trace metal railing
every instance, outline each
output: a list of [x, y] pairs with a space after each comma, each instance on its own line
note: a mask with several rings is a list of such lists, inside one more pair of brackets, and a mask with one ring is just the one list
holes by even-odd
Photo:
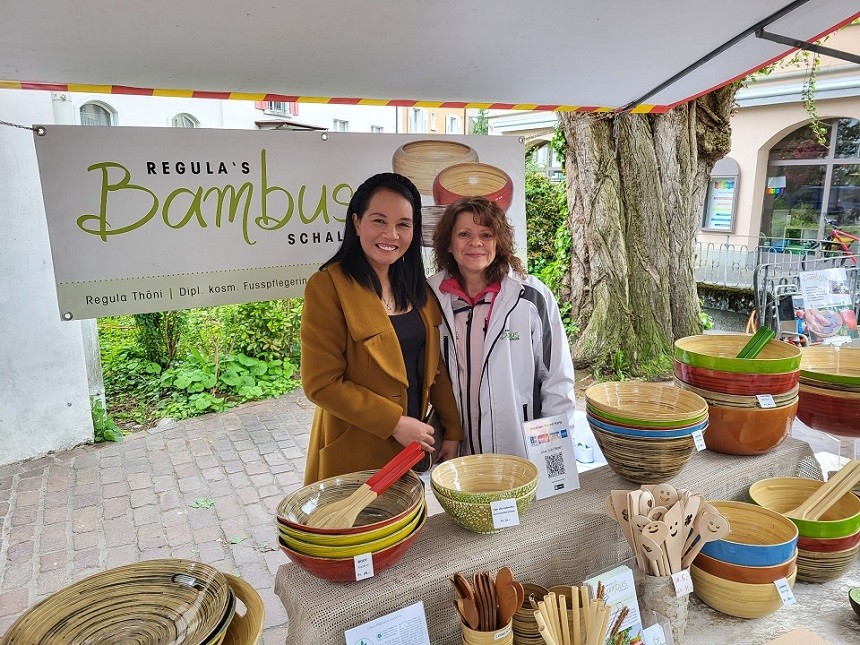
[[695, 274], [697, 282], [702, 282], [716, 285], [751, 288], [753, 284], [753, 276], [757, 259], [755, 247], [751, 249], [745, 244], [735, 244], [725, 243], [721, 244], [697, 242], [695, 250]]

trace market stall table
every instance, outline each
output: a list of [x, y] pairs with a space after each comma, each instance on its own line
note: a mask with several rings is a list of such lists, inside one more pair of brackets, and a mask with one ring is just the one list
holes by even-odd
[[[616, 565], [632, 556], [617, 524], [604, 514], [603, 506], [608, 490], [638, 488], [604, 467], [581, 474], [581, 490], [533, 503], [521, 519], [521, 525], [494, 535], [473, 534], [459, 527], [445, 514], [432, 515], [418, 541], [397, 565], [368, 580], [351, 583], [332, 583], [313, 577], [292, 563], [282, 564], [275, 580], [275, 593], [281, 598], [289, 618], [288, 644], [343, 643], [343, 631], [418, 601], [423, 601], [433, 645], [461, 642], [459, 622], [453, 608], [450, 579], [455, 571], [467, 572], [509, 566], [517, 579], [547, 585], [578, 584], [586, 577]], [[800, 475], [817, 476], [820, 471], [808, 444], [790, 437], [769, 454], [751, 457], [735, 457], [704, 451], [695, 455], [671, 484], [701, 492], [709, 499], [746, 499], [747, 487], [757, 480], [768, 477]]]

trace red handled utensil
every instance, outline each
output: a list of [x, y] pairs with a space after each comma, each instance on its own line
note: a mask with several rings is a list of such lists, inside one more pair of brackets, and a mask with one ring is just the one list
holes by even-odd
[[422, 457], [424, 452], [418, 442], [412, 442], [356, 490], [344, 499], [325, 504], [314, 510], [309, 516], [305, 524], [312, 528], [325, 528], [329, 529], [348, 528], [353, 526], [359, 514], [372, 502], [418, 462]]

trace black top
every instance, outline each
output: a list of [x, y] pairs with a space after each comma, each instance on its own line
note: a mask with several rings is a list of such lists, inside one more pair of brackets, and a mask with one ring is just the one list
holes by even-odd
[[421, 395], [423, 388], [423, 380], [422, 375], [424, 370], [426, 334], [424, 323], [417, 308], [413, 308], [409, 313], [390, 316], [390, 320], [398, 337], [406, 369], [408, 383], [407, 394], [407, 417], [420, 418]]

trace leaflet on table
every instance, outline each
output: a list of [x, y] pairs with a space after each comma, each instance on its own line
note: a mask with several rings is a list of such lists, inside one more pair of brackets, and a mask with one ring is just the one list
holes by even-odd
[[541, 499], [580, 488], [576, 459], [574, 455], [574, 448], [572, 434], [569, 427], [569, 421], [566, 414], [524, 422], [523, 429], [528, 458], [537, 466], [539, 474], [536, 498]]
[[[620, 642], [636, 644], [642, 641], [642, 624], [632, 568], [622, 565], [608, 571], [584, 580], [584, 584], [589, 586], [595, 596], [597, 590], [598, 582], [602, 582], [604, 589], [604, 600], [612, 609], [609, 625], [613, 625], [615, 620], [623, 606], [627, 606], [629, 612], [620, 629], [618, 634], [625, 634]], [[607, 634], [607, 645], [611, 642]]]
[[348, 630], [344, 632], [346, 645], [430, 645], [429, 635], [423, 602], [419, 601], [413, 604]]

